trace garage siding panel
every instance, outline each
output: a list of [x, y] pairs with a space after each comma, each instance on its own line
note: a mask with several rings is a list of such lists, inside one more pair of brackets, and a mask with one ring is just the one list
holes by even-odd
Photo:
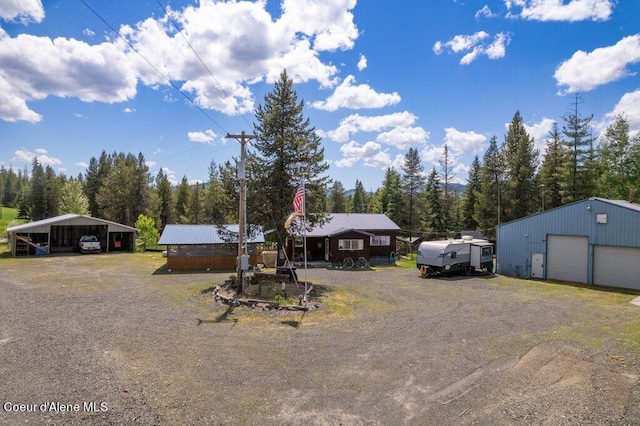
[[632, 247], [594, 246], [594, 284], [599, 285], [640, 290], [640, 248]]
[[588, 238], [580, 236], [549, 235], [547, 245], [547, 275], [548, 279], [582, 283], [587, 283], [588, 277]]

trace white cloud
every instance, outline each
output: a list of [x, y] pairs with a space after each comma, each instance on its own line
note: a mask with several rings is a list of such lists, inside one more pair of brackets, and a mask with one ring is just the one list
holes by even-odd
[[210, 129], [203, 132], [188, 132], [188, 139], [193, 142], [211, 144], [213, 144], [217, 135]]
[[[356, 0], [283, 0], [280, 14], [276, 19], [267, 10], [267, 2], [262, 0], [254, 2], [203, 1], [179, 10], [168, 9], [171, 18], [177, 22], [184, 34], [188, 34], [190, 43], [210, 70], [205, 69], [180, 34], [174, 29], [167, 16], [154, 17], [118, 28], [119, 33], [164, 75], [159, 74], [121, 39], [111, 35], [104, 43], [92, 45], [74, 39], [41, 37], [22, 34], [11, 38], [0, 27], [0, 67], [3, 71], [0, 80], [0, 118], [6, 121], [22, 121], [37, 122], [43, 119], [27, 105], [50, 96], [75, 97], [86, 102], [123, 102], [136, 96], [136, 86], [139, 81], [153, 88], [162, 89], [170, 86], [165, 76], [191, 95], [198, 106], [232, 115], [254, 111], [254, 98], [251, 85], [275, 81], [284, 68], [296, 83], [316, 81], [323, 87], [333, 87], [336, 83], [337, 67], [320, 59], [320, 52], [351, 49], [359, 35], [353, 16]], [[6, 0], [0, 3], [0, 12], [6, 20], [21, 14], [37, 21], [42, 19], [44, 12], [38, 0]], [[166, 101], [176, 100], [170, 94]]]
[[632, 92], [624, 94], [611, 112], [605, 114], [605, 122], [603, 126], [603, 129], [610, 124], [617, 115], [624, 114], [628, 121], [630, 130], [633, 134], [640, 132], [640, 88]]
[[459, 63], [462, 65], [467, 65], [471, 63], [481, 55], [485, 55], [490, 59], [498, 59], [503, 58], [506, 54], [506, 46], [511, 42], [510, 37], [508, 32], [501, 32], [495, 35], [492, 42], [488, 44], [485, 41], [490, 35], [484, 31], [479, 31], [472, 35], [457, 35], [447, 42], [436, 41], [433, 47], [434, 53], [438, 55], [447, 50], [453, 53], [459, 53], [466, 52]]
[[[425, 161], [431, 163], [437, 167], [439, 167], [439, 162], [443, 155], [444, 151], [444, 146], [437, 146], [431, 145], [424, 148], [421, 153], [421, 158]], [[449, 154], [450, 158], [454, 158], [454, 156], [450, 151]]]
[[471, 154], [480, 152], [483, 149], [482, 144], [488, 139], [484, 135], [476, 133], [472, 131], [462, 132], [454, 128], [450, 127], [445, 129], [445, 144], [448, 146], [449, 150], [459, 154]]
[[49, 165], [51, 166], [63, 164], [61, 160], [47, 155], [47, 150], [40, 148], [36, 149], [34, 153], [24, 148], [23, 148], [14, 152], [14, 157], [10, 160], [13, 162], [17, 162], [32, 163], [33, 159], [36, 158], [40, 164], [44, 166]]
[[389, 131], [381, 133], [376, 137], [376, 141], [395, 146], [400, 149], [405, 149], [423, 144], [429, 139], [429, 133], [421, 127], [415, 127], [401, 126], [393, 128]]
[[26, 102], [44, 99], [51, 95], [61, 97], [75, 97], [86, 102], [100, 101], [109, 103], [122, 101], [133, 98], [136, 93], [136, 77], [125, 54], [112, 44], [107, 43], [91, 46], [83, 42], [72, 39], [58, 38], [52, 40], [48, 38], [22, 34], [15, 38], [0, 35], [0, 68], [4, 71], [1, 85], [7, 88], [7, 92], [0, 96], [11, 100], [14, 108], [2, 106], [2, 118], [7, 121], [24, 120], [37, 123], [42, 117], [30, 110], [25, 111]]
[[350, 75], [337, 87], [332, 95], [325, 101], [317, 101], [312, 103], [311, 106], [320, 110], [335, 111], [341, 108], [357, 109], [368, 108], [380, 108], [399, 103], [401, 99], [397, 92], [390, 94], [378, 93], [366, 84], [356, 85], [352, 85], [355, 81], [355, 77]]
[[167, 177], [168, 181], [174, 186], [179, 184], [180, 182], [176, 176], [176, 172], [166, 167], [161, 168], [163, 172]]
[[17, 93], [11, 86], [4, 76], [0, 75], [0, 118], [8, 122], [25, 121], [35, 123], [42, 121], [43, 116], [31, 110], [27, 105], [26, 100]]
[[353, 157], [351, 158], [345, 158], [338, 160], [334, 162], [335, 166], [339, 168], [349, 168], [353, 166], [357, 161], [357, 158]]
[[534, 144], [535, 148], [539, 150], [539, 154], [543, 156], [549, 134], [553, 128], [553, 125], [556, 121], [552, 119], [544, 117], [541, 121], [530, 126], [524, 123], [525, 130], [530, 137], [534, 139]]
[[390, 167], [393, 163], [389, 154], [381, 149], [383, 148], [379, 143], [370, 141], [365, 143], [363, 146], [354, 141], [348, 143], [343, 145], [340, 150], [345, 158], [336, 162], [336, 167], [350, 167], [358, 161], [361, 160], [365, 166], [377, 168], [385, 168]]
[[492, 12], [489, 6], [485, 4], [482, 8], [475, 13], [475, 19], [479, 19], [483, 17], [491, 18], [497, 16], [497, 15]]
[[506, 53], [506, 47], [510, 42], [510, 38], [508, 33], [502, 32], [495, 36], [494, 40], [484, 51], [489, 59], [496, 59], [503, 58]]
[[91, 37], [95, 36], [95, 32], [88, 28], [86, 28], [83, 30], [83, 34], [86, 36]]
[[636, 75], [627, 69], [628, 65], [640, 62], [640, 33], [622, 39], [615, 45], [596, 49], [589, 53], [581, 51], [576, 51], [571, 58], [563, 62], [556, 70], [554, 76], [559, 86], [567, 86], [564, 92], [568, 93], [591, 90], [598, 86], [612, 82], [631, 75]]
[[334, 130], [326, 132], [327, 136], [334, 141], [339, 142], [347, 142], [353, 133], [364, 132], [379, 132], [383, 130], [398, 127], [408, 127], [415, 123], [417, 117], [411, 113], [404, 111], [404, 112], [378, 116], [362, 116], [358, 114], [353, 114], [342, 119], [338, 128]]
[[128, 113], [132, 113], [136, 111], [136, 109], [134, 108], [127, 107], [123, 109], [123, 112]]
[[89, 166], [89, 164], [85, 162], [79, 162], [74, 164], [76, 165], [76, 166], [84, 168], [88, 168]]
[[[609, 19], [613, 11], [614, 3], [612, 0], [570, 0], [566, 2], [563, 0], [505, 0], [505, 4], [509, 11], [508, 16], [517, 17], [530, 20], [545, 21], [567, 21], [571, 22], [587, 20], [600, 21], [605, 21]], [[520, 12], [511, 13], [511, 8], [518, 8]]]
[[292, 32], [298, 32], [314, 38], [314, 49], [320, 51], [340, 49], [344, 50], [351, 49], [359, 34], [353, 21], [354, 15], [350, 12], [356, 7], [356, 0], [335, 0], [328, 2], [324, 0], [283, 0], [282, 4], [283, 16], [278, 23], [286, 27]]
[[367, 68], [367, 60], [365, 56], [364, 55], [360, 55], [360, 58], [357, 65], [359, 71], [361, 71]]
[[4, 0], [0, 2], [0, 18], [1, 18], [7, 21], [18, 21], [26, 24], [30, 22], [41, 23], [45, 16], [45, 12], [42, 4], [40, 0]]
[[471, 49], [483, 40], [487, 38], [490, 35], [484, 31], [479, 31], [474, 34], [470, 35], [458, 35], [454, 36], [451, 40], [444, 42], [437, 41], [434, 45], [434, 53], [439, 54], [446, 48], [448, 48], [455, 53]]
[[453, 178], [451, 179], [451, 183], [466, 184], [466, 179], [469, 173], [469, 166], [462, 163], [457, 163], [453, 168]]

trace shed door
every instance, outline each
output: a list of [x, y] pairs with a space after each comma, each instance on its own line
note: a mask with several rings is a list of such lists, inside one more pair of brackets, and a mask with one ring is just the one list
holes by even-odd
[[640, 290], [640, 248], [605, 246], [594, 246], [594, 284], [600, 285], [634, 289]]
[[547, 278], [572, 282], [587, 283], [588, 271], [588, 238], [580, 236], [571, 236], [549, 235], [547, 243]]

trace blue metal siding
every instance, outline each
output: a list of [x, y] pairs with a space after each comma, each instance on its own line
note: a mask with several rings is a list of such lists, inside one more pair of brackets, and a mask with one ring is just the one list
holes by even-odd
[[[629, 209], [623, 205], [600, 199], [588, 199], [511, 222], [499, 225], [497, 235], [497, 272], [506, 275], [530, 277], [532, 253], [544, 253], [546, 266], [547, 235], [564, 235], [587, 236], [589, 241], [589, 282], [592, 283], [593, 258], [593, 245], [640, 247], [640, 209], [633, 205]], [[599, 212], [607, 214], [607, 224], [596, 224], [596, 216]]]

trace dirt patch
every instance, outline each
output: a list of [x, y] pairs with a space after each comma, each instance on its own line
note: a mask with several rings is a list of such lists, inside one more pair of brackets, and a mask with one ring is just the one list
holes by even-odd
[[107, 424], [383, 424], [640, 424], [640, 349], [636, 341], [640, 331], [640, 309], [629, 302], [638, 296], [500, 277], [462, 277], [423, 280], [415, 269], [376, 268], [366, 271], [308, 270], [308, 280], [324, 288], [321, 300], [327, 308], [314, 312], [278, 313], [235, 308], [216, 302], [209, 289], [227, 279], [229, 274], [153, 274], [164, 264], [160, 255], [112, 255], [0, 260], [0, 360], [0, 403], [20, 404], [105, 402], [107, 410], [68, 412], [23, 412], [0, 409], [0, 423]]

